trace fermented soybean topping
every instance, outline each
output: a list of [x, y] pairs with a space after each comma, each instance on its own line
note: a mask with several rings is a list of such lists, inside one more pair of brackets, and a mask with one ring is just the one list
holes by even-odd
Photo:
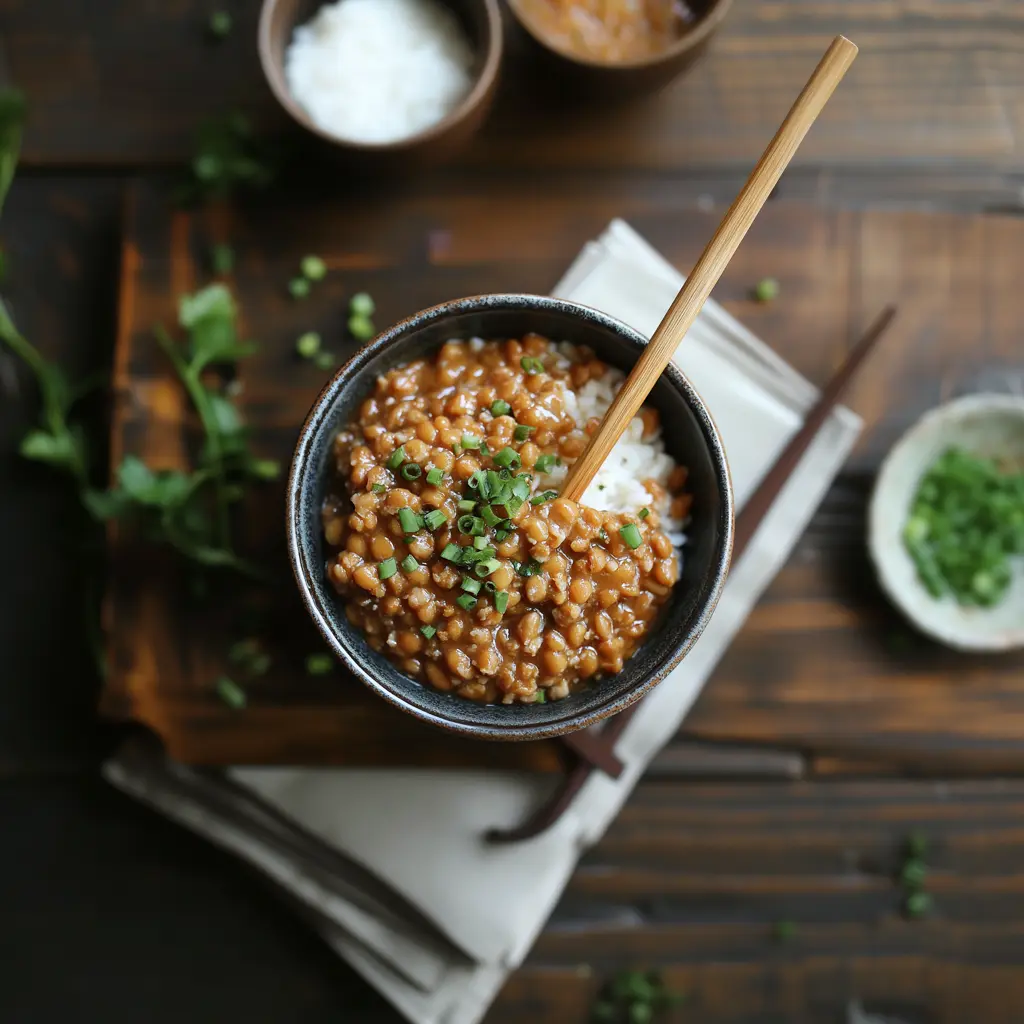
[[[354, 625], [406, 675], [479, 702], [531, 703], [562, 698], [592, 678], [619, 671], [649, 629], [678, 575], [678, 559], [653, 507], [630, 517], [581, 506], [539, 486], [538, 474], [579, 457], [597, 420], [580, 429], [564, 406], [564, 393], [604, 374], [606, 367], [583, 348], [570, 363], [543, 337], [529, 334], [521, 340], [487, 343], [447, 342], [435, 356], [398, 367], [379, 378], [373, 395], [364, 401], [357, 420], [334, 439], [336, 479], [323, 511], [324, 536], [333, 552], [326, 570]], [[670, 482], [674, 516], [684, 517], [691, 498], [682, 492], [687, 474], [679, 467]], [[657, 428], [656, 412], [643, 410], [645, 425]]]

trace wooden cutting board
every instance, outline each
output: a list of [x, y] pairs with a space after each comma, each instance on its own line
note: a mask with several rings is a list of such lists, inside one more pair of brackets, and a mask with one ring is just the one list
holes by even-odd
[[[1024, 698], [1018, 683], [1024, 658], [966, 659], [917, 640], [893, 652], [887, 638], [901, 624], [872, 583], [863, 550], [863, 504], [873, 469], [900, 432], [924, 410], [953, 394], [995, 384], [1018, 370], [1024, 296], [1011, 280], [1024, 249], [1024, 224], [1005, 218], [826, 209], [775, 201], [764, 210], [714, 294], [814, 382], [829, 380], [849, 345], [887, 301], [900, 304], [898, 322], [851, 392], [850, 402], [868, 421], [864, 439], [798, 548], [711, 680], [678, 738], [796, 746], [825, 763], [851, 758], [1009, 766], [1023, 764]], [[209, 244], [228, 239], [238, 258], [230, 281], [242, 311], [243, 332], [262, 346], [240, 369], [241, 405], [259, 454], [288, 461], [298, 429], [327, 375], [294, 356], [294, 341], [304, 330], [317, 329], [339, 360], [355, 348], [344, 332], [348, 296], [366, 289], [376, 298], [378, 327], [444, 299], [490, 291], [549, 291], [584, 243], [622, 215], [684, 271], [692, 264], [721, 214], [696, 195], [629, 177], [576, 176], [539, 196], [528, 177], [468, 183], [454, 174], [440, 181], [363, 188], [360, 194], [296, 195], [246, 207], [191, 213], [169, 208], [165, 193], [150, 185], [132, 187], [126, 203], [119, 331], [116, 346], [112, 463], [133, 452], [155, 468], [181, 465], [195, 435], [185, 399], [152, 336], [153, 323], [175, 324], [177, 296], [206, 283]], [[172, 756], [196, 764], [246, 763], [480, 765], [560, 770], [564, 754], [558, 743], [490, 744], [451, 737], [389, 707], [341, 672], [311, 679], [302, 669], [304, 654], [323, 649], [298, 601], [284, 555], [282, 483], [257, 494], [243, 515], [247, 546], [281, 578], [257, 630], [275, 654], [271, 672], [246, 684], [250, 705], [241, 713], [225, 707], [213, 690], [230, 643], [252, 633], [230, 599], [197, 602], [173, 561], [115, 536], [106, 610], [111, 664], [101, 709], [108, 718], [138, 721], [158, 733]], [[290, 299], [286, 285], [307, 252], [323, 256], [331, 272], [306, 301]], [[750, 301], [750, 286], [767, 274], [781, 279], [783, 295], [769, 306]]]

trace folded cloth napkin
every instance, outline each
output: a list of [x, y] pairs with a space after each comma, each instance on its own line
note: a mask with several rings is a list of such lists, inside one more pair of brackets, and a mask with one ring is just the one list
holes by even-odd
[[[481, 1019], [509, 973], [520, 964], [563, 890], [582, 851], [602, 835], [657, 750], [674, 734], [709, 674], [788, 555], [853, 446], [862, 424], [849, 410], [837, 408], [820, 431], [731, 574], [712, 620], [685, 661], [643, 701], [615, 747], [626, 769], [616, 781], [595, 771], [563, 818], [541, 836], [513, 845], [489, 845], [483, 837], [489, 829], [515, 826], [549, 795], [558, 780], [522, 773], [475, 770], [233, 768], [223, 772], [199, 771], [128, 749], [104, 766], [110, 782], [231, 852], [266, 875], [302, 912], [330, 945], [415, 1024], [471, 1024]], [[708, 302], [680, 350], [677, 362], [701, 394], [721, 430], [740, 508], [797, 429], [818, 395], [812, 386], [713, 301]], [[553, 292], [616, 316], [646, 335], [651, 334], [682, 283], [680, 275], [625, 223], [615, 220], [599, 240], [588, 244]], [[457, 884], [442, 866], [458, 864]]]

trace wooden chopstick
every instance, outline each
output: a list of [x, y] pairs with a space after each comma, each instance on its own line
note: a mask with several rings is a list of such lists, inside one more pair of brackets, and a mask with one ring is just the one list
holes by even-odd
[[[823, 390], [817, 403], [807, 416], [803, 425], [779, 456], [737, 518], [734, 535], [733, 564], [741, 558], [779, 493], [790, 478], [823, 424], [838, 404], [843, 393], [864, 361], [877, 344], [895, 316], [897, 310], [890, 305], [876, 319]], [[486, 836], [490, 842], [504, 843], [525, 840], [538, 835], [554, 824], [571, 804], [594, 770], [603, 770], [613, 778], [618, 778], [623, 766], [614, 753], [615, 744], [642, 703], [641, 699], [602, 725], [586, 731], [587, 742], [565, 743], [579, 758], [551, 800], [541, 806], [521, 825], [505, 830], [494, 829]], [[579, 734], [560, 738], [565, 742]], [[594, 756], [595, 749], [600, 751], [600, 757]]]
[[561, 495], [578, 502], [662, 373], [808, 131], [857, 55], [858, 47], [843, 36], [835, 37], [691, 272], [587, 446], [570, 471]]

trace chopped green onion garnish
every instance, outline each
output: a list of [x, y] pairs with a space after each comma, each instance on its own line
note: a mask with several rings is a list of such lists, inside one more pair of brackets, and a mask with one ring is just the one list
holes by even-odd
[[607, 544], [608, 538], [606, 530], [602, 527], [600, 530], [598, 535], [600, 540]]
[[768, 302], [778, 297], [781, 289], [779, 283], [776, 279], [768, 277], [759, 281], [754, 290], [755, 298], [761, 302]]
[[494, 604], [495, 608], [498, 612], [503, 614], [507, 607], [509, 599], [508, 593], [504, 591], [498, 591], [494, 596]]
[[303, 276], [309, 280], [314, 281], [322, 280], [326, 276], [327, 268], [325, 262], [319, 256], [313, 255], [308, 255], [302, 259], [300, 266]]
[[383, 581], [390, 578], [396, 574], [398, 570], [396, 559], [392, 557], [378, 563], [378, 571], [379, 579]]
[[398, 513], [399, 521], [404, 535], [413, 534], [424, 526], [423, 518], [418, 515], [408, 508], [401, 508]]
[[375, 302], [369, 294], [365, 292], [359, 292], [352, 296], [349, 303], [349, 311], [351, 315], [367, 318], [372, 317], [376, 310]]
[[457, 564], [460, 560], [462, 552], [462, 548], [458, 545], [453, 543], [448, 543], [441, 552], [441, 558]]
[[521, 357], [521, 367], [530, 375], [542, 372], [544, 371], [544, 366], [542, 362], [539, 358], [527, 357]]
[[541, 456], [536, 460], [535, 469], [541, 473], [547, 473], [556, 465], [560, 465], [561, 461], [559, 457], [554, 455], [547, 454]]
[[335, 661], [332, 655], [328, 653], [315, 653], [307, 656], [305, 660], [305, 671], [310, 675], [324, 675], [330, 673], [333, 669], [335, 665]]
[[474, 567], [474, 573], [478, 578], [483, 579], [490, 575], [500, 567], [500, 562], [496, 559], [492, 558], [485, 561], [478, 562]]
[[500, 529], [495, 532], [495, 540], [500, 543], [507, 539], [511, 532], [510, 530], [506, 529]]
[[513, 434], [514, 440], [522, 442], [526, 440], [532, 432], [536, 431], [536, 427], [520, 424], [515, 427]]
[[552, 500], [558, 496], [558, 492], [554, 490], [549, 489], [534, 495], [530, 500], [532, 505], [537, 506]]
[[452, 445], [452, 450], [456, 458], [460, 456], [462, 452], [462, 446], [457, 442]]
[[649, 509], [645, 507], [640, 510], [639, 514], [639, 518], [642, 520], [647, 518], [650, 514]]
[[420, 627], [420, 631], [425, 638], [429, 640], [437, 633], [436, 627], [429, 625], [425, 625]]
[[489, 505], [484, 505], [481, 510], [481, 516], [488, 527], [493, 528], [499, 524], [502, 520], [502, 518], [495, 514]]
[[542, 567], [540, 562], [530, 558], [527, 562], [517, 563], [513, 563], [516, 570], [522, 577], [529, 577], [537, 574]]
[[507, 469], [517, 469], [521, 464], [521, 458], [515, 450], [506, 446], [494, 456], [494, 460], [497, 465]]
[[310, 291], [310, 283], [306, 278], [302, 277], [292, 278], [288, 285], [289, 292], [293, 298], [300, 299], [309, 295]]
[[429, 530], [434, 531], [438, 529], [448, 521], [448, 516], [441, 510], [431, 510], [424, 515], [423, 519], [426, 526]]
[[212, 246], [210, 252], [210, 260], [212, 268], [215, 274], [222, 275], [230, 273], [233, 268], [235, 260], [235, 253], [231, 246], [225, 243], [217, 243]]
[[478, 450], [481, 444], [481, 439], [469, 433], [463, 433], [461, 440], [462, 448], [469, 450]]
[[530, 494], [530, 482], [529, 478], [522, 476], [517, 476], [512, 483], [512, 492], [515, 497], [521, 500], [527, 499]]
[[503, 400], [499, 399], [493, 402], [490, 408], [492, 415], [496, 417], [511, 414], [511, 406]]
[[386, 489], [385, 485], [378, 483], [374, 483], [371, 487], [372, 492], [378, 494], [384, 493]]
[[438, 486], [443, 483], [444, 477], [444, 472], [439, 468], [435, 467], [427, 471], [426, 477], [427, 483], [433, 486]]
[[318, 369], [325, 370], [333, 369], [335, 362], [335, 357], [330, 351], [322, 350], [315, 354], [313, 358], [313, 363]]
[[494, 594], [497, 592], [497, 588], [493, 581], [487, 580], [484, 584], [484, 591], [489, 594]]
[[406, 454], [403, 446], [400, 446], [392, 452], [387, 461], [387, 467], [392, 470], [398, 469], [406, 459]]
[[228, 36], [231, 32], [233, 20], [231, 15], [228, 11], [222, 10], [217, 10], [212, 12], [209, 18], [208, 25], [209, 32], [216, 39], [222, 39]]
[[471, 594], [475, 595], [479, 594], [482, 585], [478, 580], [468, 577], [464, 577], [461, 587], [462, 590]]
[[418, 562], [412, 555], [408, 555], [402, 560], [401, 567], [405, 573], [410, 573], [417, 571], [420, 567]]
[[483, 470], [477, 470], [467, 481], [467, 485], [468, 489], [476, 491], [480, 489], [485, 476], [485, 475]]
[[311, 359], [320, 350], [322, 340], [320, 335], [314, 331], [309, 331], [302, 334], [296, 341], [296, 351], [302, 358]]
[[469, 534], [475, 536], [482, 536], [484, 532], [485, 528], [484, 520], [479, 517], [468, 515], [464, 515], [458, 518], [457, 524], [459, 531], [465, 534]]
[[541, 704], [546, 703], [546, 692], [543, 690], [537, 690], [535, 694], [534, 703], [539, 703]]
[[373, 337], [376, 332], [373, 322], [369, 318], [358, 316], [353, 316], [348, 319], [347, 325], [349, 332], [355, 339], [364, 341]]
[[461, 594], [456, 600], [456, 604], [466, 610], [470, 610], [476, 606], [478, 598], [470, 594]]
[[474, 537], [473, 546], [475, 550], [483, 550], [487, 548], [489, 543], [486, 536], [479, 535]]
[[515, 516], [524, 503], [523, 500], [512, 495], [505, 499], [504, 505], [507, 511], [510, 516]]
[[247, 697], [244, 691], [235, 681], [223, 675], [217, 682], [216, 691], [221, 700], [232, 709], [240, 710], [246, 707]]
[[629, 523], [622, 527], [618, 532], [623, 541], [632, 549], [636, 549], [641, 546], [642, 542], [641, 534], [635, 524]]
[[512, 478], [512, 473], [510, 468], [502, 466], [498, 471], [499, 480], [503, 483], [509, 482]]
[[473, 500], [469, 499], [463, 499], [458, 502], [458, 511], [461, 513], [471, 513], [475, 511], [477, 503]]
[[415, 463], [407, 463], [402, 466], [400, 471], [403, 478], [410, 481], [418, 479], [422, 473], [422, 467]]

